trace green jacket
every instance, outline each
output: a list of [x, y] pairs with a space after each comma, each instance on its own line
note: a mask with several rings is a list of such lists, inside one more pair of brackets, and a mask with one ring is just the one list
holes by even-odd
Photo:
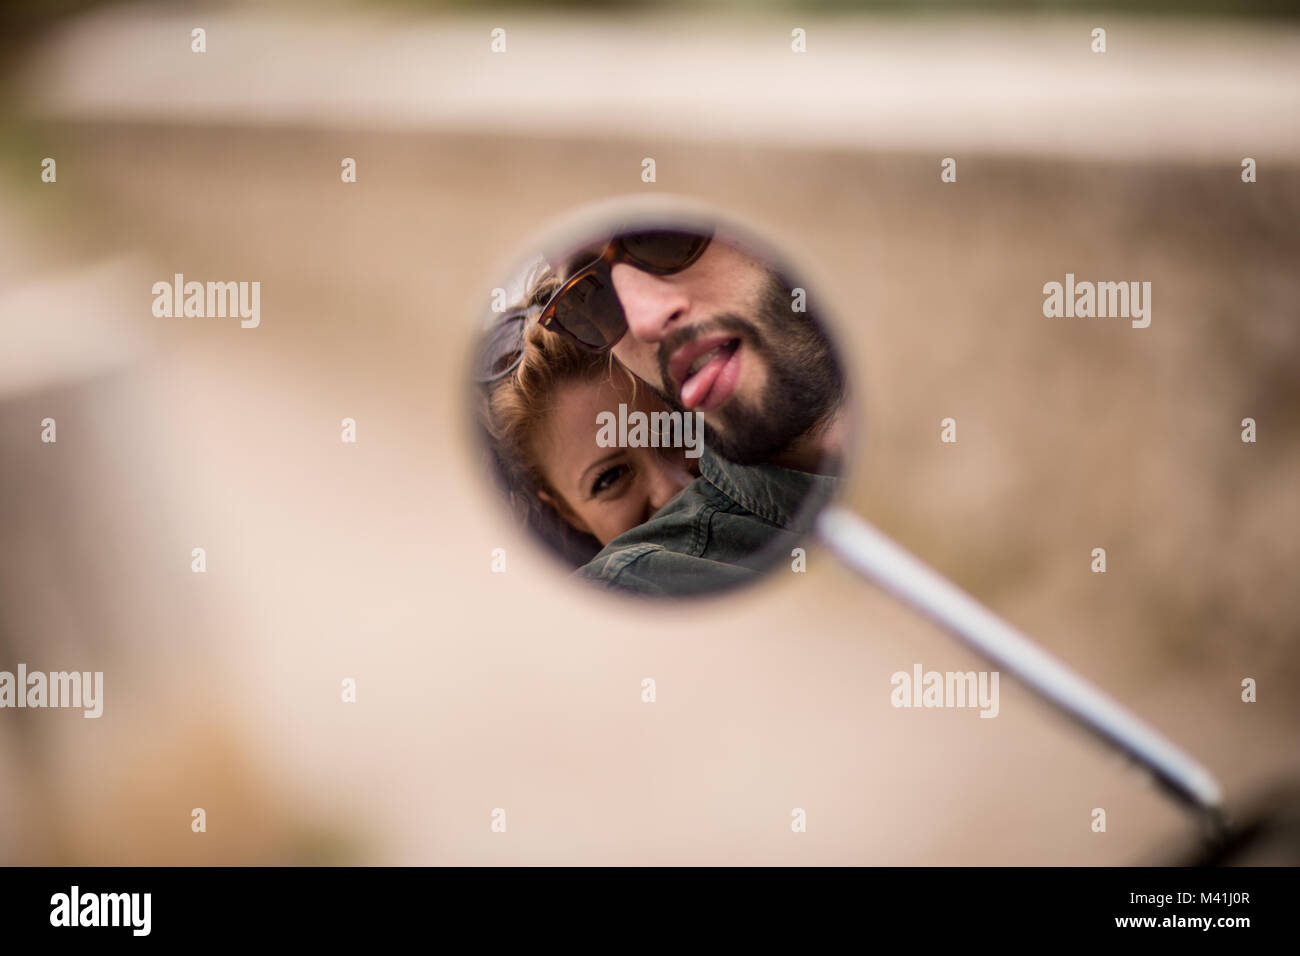
[[684, 595], [708, 593], [747, 583], [780, 561], [790, 559], [792, 551], [834, 489], [835, 478], [770, 465], [742, 466], [718, 457], [706, 448], [700, 458], [700, 476], [648, 520], [612, 541], [576, 574], [612, 588], [650, 595]]

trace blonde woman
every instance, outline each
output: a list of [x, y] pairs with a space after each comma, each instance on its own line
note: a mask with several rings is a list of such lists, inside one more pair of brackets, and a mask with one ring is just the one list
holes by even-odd
[[600, 443], [598, 421], [602, 413], [617, 413], [621, 404], [630, 412], [656, 413], [669, 411], [656, 395], [610, 356], [581, 349], [563, 337], [542, 329], [524, 312], [505, 317], [486, 342], [480, 379], [485, 386], [483, 421], [498, 466], [512, 498], [525, 520], [574, 564], [584, 563], [606, 544], [649, 519], [694, 479], [698, 464], [682, 448], [606, 447]]

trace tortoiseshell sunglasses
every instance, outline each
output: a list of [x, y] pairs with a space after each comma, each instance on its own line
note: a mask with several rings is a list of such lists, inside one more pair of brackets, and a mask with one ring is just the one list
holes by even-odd
[[622, 262], [654, 275], [670, 275], [684, 270], [700, 258], [712, 239], [713, 234], [675, 230], [647, 230], [616, 235], [593, 260], [569, 276], [547, 302], [539, 316], [539, 323], [548, 330], [561, 332], [582, 347], [593, 352], [604, 352], [613, 347], [627, 331], [626, 317], [614, 287], [612, 276], [612, 266]]

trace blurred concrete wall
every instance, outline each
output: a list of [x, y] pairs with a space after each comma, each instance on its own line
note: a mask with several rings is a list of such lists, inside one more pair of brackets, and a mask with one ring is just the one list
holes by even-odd
[[[524, 237], [577, 203], [651, 189], [702, 197], [761, 223], [812, 268], [836, 314], [866, 431], [845, 496], [903, 542], [1207, 761], [1237, 795], [1297, 768], [1296, 648], [1297, 284], [1295, 32], [1243, 27], [1111, 30], [1116, 77], [1081, 55], [1078, 23], [810, 21], [807, 60], [791, 60], [788, 24], [543, 21], [510, 30], [507, 56], [489, 60], [486, 21], [210, 19], [208, 60], [188, 52], [188, 16], [96, 13], [33, 51], [7, 120], [0, 276], [0, 665], [105, 670], [106, 714], [0, 713], [0, 857], [7, 862], [1130, 863], [1191, 834], [1178, 814], [1101, 750], [1007, 681], [999, 716], [891, 709], [889, 675], [898, 669], [968, 670], [979, 662], [813, 549], [808, 568], [731, 599], [646, 613], [574, 585], [507, 525], [466, 438], [463, 376], [473, 311]], [[1043, 318], [1041, 287], [1065, 274], [1153, 282], [1152, 327]], [[262, 282], [262, 324], [152, 317], [150, 285], [173, 275]], [[958, 156], [958, 183], [939, 183], [939, 158]], [[790, 808], [809, 811], [809, 833], [791, 838]], [[1240, 182], [1240, 156], [1260, 159], [1259, 182]], [[1259, 703], [1240, 703], [1241, 677], [1260, 679]], [[958, 445], [937, 441], [946, 416], [959, 421]], [[509, 573], [490, 573], [491, 548], [507, 548]], [[358, 159], [358, 183], [338, 181], [343, 156]], [[1095, 806], [1109, 809], [1108, 834], [1087, 828]], [[1088, 571], [1095, 546], [1108, 548], [1108, 574]], [[58, 159], [58, 184], [40, 182], [42, 157]], [[1259, 443], [1238, 440], [1244, 416], [1259, 421]], [[339, 442], [341, 418], [358, 421], [358, 444]], [[208, 833], [190, 832], [191, 808], [209, 810]], [[39, 441], [43, 417], [58, 419], [58, 444]], [[644, 156], [657, 158], [658, 183], [640, 183]], [[509, 812], [508, 834], [488, 830], [495, 807]], [[208, 572], [190, 573], [194, 546], [207, 548]], [[658, 703], [639, 702], [645, 676], [657, 679]], [[357, 680], [357, 703], [339, 701], [345, 677]], [[1251, 96], [1217, 95], [1215, 75]]]

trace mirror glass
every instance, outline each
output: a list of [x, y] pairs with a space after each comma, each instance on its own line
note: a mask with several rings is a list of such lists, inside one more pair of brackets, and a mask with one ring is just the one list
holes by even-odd
[[825, 320], [825, 305], [788, 257], [752, 227], [678, 201], [615, 203], [578, 212], [533, 240], [491, 289], [472, 361], [475, 426], [484, 443], [484, 467], [493, 473], [512, 516], [556, 554], [578, 578], [604, 588], [637, 595], [675, 597], [727, 591], [800, 561], [798, 546], [816, 514], [832, 498], [845, 456], [847, 392], [845, 373]]

